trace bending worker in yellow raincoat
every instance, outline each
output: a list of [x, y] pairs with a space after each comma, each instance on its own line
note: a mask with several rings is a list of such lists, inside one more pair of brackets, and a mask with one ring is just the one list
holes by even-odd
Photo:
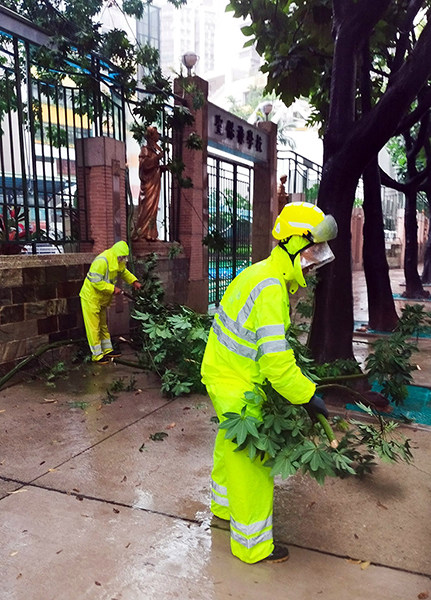
[[[314, 395], [316, 385], [301, 373], [285, 336], [290, 324], [288, 293], [296, 293], [298, 286], [305, 287], [304, 272], [314, 266], [320, 266], [335, 258], [326, 242], [337, 236], [337, 226], [333, 216], [327, 216], [317, 207], [309, 203], [295, 202], [286, 205], [278, 216], [272, 234], [279, 242], [268, 258], [245, 269], [228, 286], [213, 321], [201, 368], [202, 378], [220, 421], [224, 420], [223, 414], [227, 412], [240, 412], [245, 403], [244, 393], [267, 380], [289, 402], [295, 404], [307, 404], [307, 410], [329, 416], [323, 400]], [[220, 429], [215, 441], [211, 497], [211, 510], [217, 517], [230, 521], [230, 539], [232, 553], [246, 563], [254, 563], [262, 560], [281, 562], [288, 558], [288, 549], [283, 546], [274, 546], [272, 525], [273, 511], [273, 477], [260, 459], [250, 460], [246, 450], [235, 452], [237, 445], [224, 437], [225, 431]], [[248, 406], [247, 414], [257, 417], [261, 416], [260, 407]]]
[[110, 335], [107, 325], [107, 319], [106, 310], [111, 302], [113, 295], [119, 294], [123, 291], [115, 285], [118, 276], [136, 289], [140, 289], [141, 285], [133, 274], [125, 268], [129, 250], [128, 245], [123, 241], [119, 241], [96, 257], [93, 261], [87, 274], [80, 292], [81, 304], [88, 343], [92, 354], [92, 361], [102, 364], [108, 363], [110, 358], [120, 354], [114, 353]]

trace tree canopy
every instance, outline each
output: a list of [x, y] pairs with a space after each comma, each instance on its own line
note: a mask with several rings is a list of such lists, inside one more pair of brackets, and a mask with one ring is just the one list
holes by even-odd
[[[3, 0], [3, 6], [28, 19], [35, 25], [44, 30], [50, 37], [49, 45], [32, 48], [33, 62], [37, 69], [37, 77], [46, 82], [59, 82], [64, 76], [64, 70], [81, 87], [94, 85], [92, 78], [97, 58], [111, 65], [111, 81], [121, 88], [122, 92], [132, 103], [132, 112], [137, 118], [132, 130], [139, 143], [143, 140], [146, 124], [156, 121], [162, 111], [164, 103], [169, 101], [172, 95], [172, 82], [164, 77], [159, 66], [159, 55], [157, 50], [149, 44], [141, 44], [120, 27], [108, 30], [103, 27], [101, 16], [102, 9], [113, 4], [108, 0]], [[153, 0], [120, 0], [114, 4], [124, 19], [131, 17], [140, 18]], [[170, 116], [174, 119], [189, 118], [186, 110], [179, 106]], [[141, 97], [139, 103], [135, 102], [137, 90], [145, 90], [149, 95]], [[178, 8], [186, 3], [186, 0], [167, 0]], [[145, 67], [139, 70], [139, 66]]]
[[232, 0], [228, 7], [236, 17], [247, 19], [243, 32], [264, 59], [262, 70], [268, 74], [267, 92], [275, 91], [287, 104], [300, 95], [308, 96], [315, 109], [314, 119], [321, 123], [324, 140], [324, 163], [318, 203], [323, 210], [334, 215], [339, 225], [339, 235], [332, 245], [337, 259], [322, 270], [322, 276], [316, 292], [316, 307], [310, 341], [313, 353], [321, 362], [352, 357], [353, 307], [351, 275], [350, 220], [358, 179], [390, 138], [411, 119], [416, 119], [430, 104], [428, 81], [431, 71], [431, 24], [428, 20], [429, 3], [422, 0], [332, 0], [299, 0], [293, 3], [289, 0]]

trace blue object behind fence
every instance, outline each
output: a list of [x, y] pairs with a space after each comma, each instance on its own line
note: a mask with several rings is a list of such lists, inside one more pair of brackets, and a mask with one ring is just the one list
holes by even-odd
[[[427, 388], [411, 385], [413, 386], [407, 386], [408, 390], [408, 395], [402, 406], [397, 406], [390, 401], [390, 405], [393, 409], [390, 413], [376, 411], [383, 416], [404, 421], [407, 420], [426, 425], [431, 425], [431, 390]], [[346, 409], [362, 412], [360, 408], [355, 404], [347, 404]], [[372, 384], [372, 391], [381, 392], [381, 387], [377, 384]]]

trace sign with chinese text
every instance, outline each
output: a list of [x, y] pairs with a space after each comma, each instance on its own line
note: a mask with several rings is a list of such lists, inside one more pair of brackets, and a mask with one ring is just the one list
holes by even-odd
[[268, 135], [260, 129], [250, 124], [246, 121], [210, 103], [208, 105], [208, 144], [223, 151], [233, 153], [254, 162], [266, 162], [268, 150]]

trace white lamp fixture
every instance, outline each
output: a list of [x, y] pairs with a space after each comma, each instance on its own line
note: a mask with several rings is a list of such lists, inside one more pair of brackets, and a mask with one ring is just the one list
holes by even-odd
[[187, 75], [189, 78], [192, 74], [192, 69], [198, 61], [198, 57], [196, 53], [189, 51], [191, 52], [186, 52], [182, 57], [182, 63], [187, 69]]
[[263, 111], [266, 117], [267, 122], [269, 118], [269, 115], [272, 111], [273, 107], [273, 104], [270, 102], [268, 102], [263, 105]]

